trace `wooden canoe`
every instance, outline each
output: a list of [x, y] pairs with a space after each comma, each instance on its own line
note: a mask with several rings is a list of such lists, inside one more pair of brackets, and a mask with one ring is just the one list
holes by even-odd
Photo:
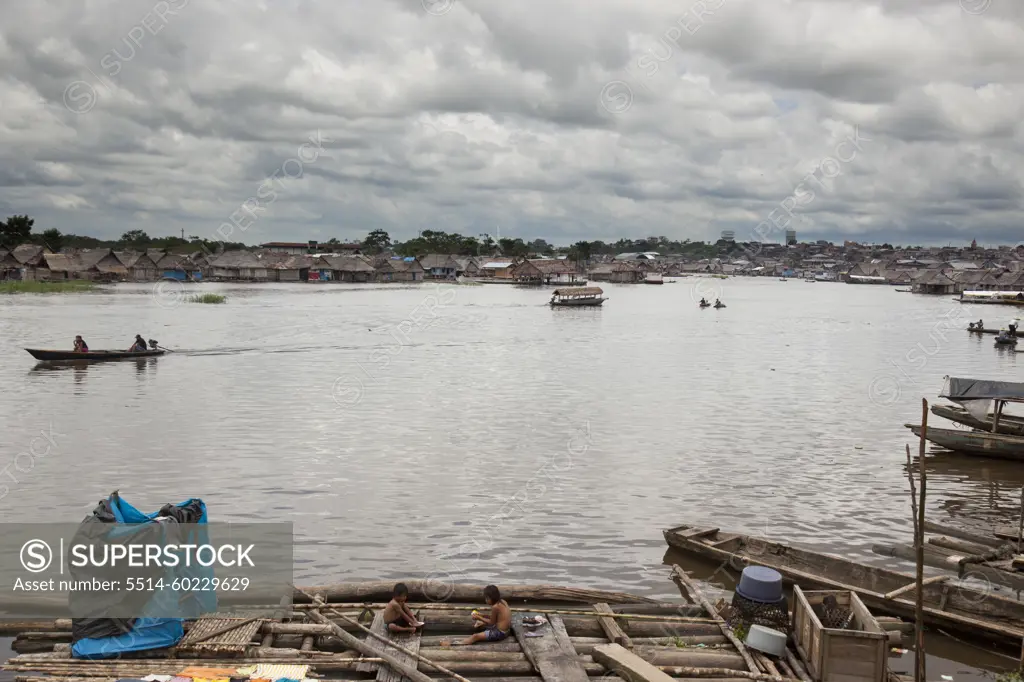
[[134, 358], [158, 356], [163, 355], [166, 351], [160, 350], [132, 351], [117, 351], [101, 350], [85, 352], [79, 352], [58, 350], [24, 349], [37, 360], [54, 362], [67, 361], [82, 362], [107, 361]]
[[[889, 615], [913, 619], [915, 612], [915, 596], [912, 589], [894, 598], [886, 598], [886, 594], [915, 583], [914, 575], [874, 567], [831, 555], [797, 548], [765, 539], [736, 533], [723, 533], [720, 529], [685, 525], [662, 531], [667, 543], [675, 549], [729, 566], [736, 572], [751, 564], [777, 569], [788, 583], [811, 589], [849, 590], [854, 592], [877, 615]], [[951, 575], [950, 580], [942, 584], [933, 582], [924, 586], [924, 614], [926, 624], [976, 640], [980, 638], [1001, 643], [1019, 654], [1024, 631], [1024, 602], [958, 583]]]
[[[958, 452], [986, 457], [1019, 461], [1024, 461], [1024, 436], [1020, 436], [953, 429], [945, 429], [928, 427], [925, 439], [936, 445]], [[920, 436], [920, 425], [905, 424], [916, 436]]]
[[[931, 405], [931, 412], [935, 415], [966, 426], [983, 431], [991, 432], [993, 421], [993, 415], [989, 414], [985, 420], [979, 419], [962, 407], [942, 404]], [[1024, 418], [1005, 414], [1000, 415], [997, 433], [1009, 435], [1024, 436]]]

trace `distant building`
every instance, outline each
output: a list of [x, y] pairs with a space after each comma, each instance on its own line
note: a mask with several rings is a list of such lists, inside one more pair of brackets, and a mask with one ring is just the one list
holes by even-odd
[[735, 232], [732, 230], [723, 230], [721, 233], [721, 240], [731, 242], [735, 242]]
[[359, 244], [320, 243], [311, 239], [308, 243], [294, 242], [270, 242], [261, 244], [260, 248], [271, 252], [298, 255], [313, 253], [343, 253], [353, 255], [360, 253], [361, 248]]
[[654, 260], [660, 257], [660, 253], [651, 251], [653, 252], [636, 253], [632, 252], [622, 253], [615, 256], [613, 260], [619, 261], [632, 260]]
[[786, 245], [797, 245], [797, 236], [795, 230], [786, 230], [785, 236], [786, 240]]

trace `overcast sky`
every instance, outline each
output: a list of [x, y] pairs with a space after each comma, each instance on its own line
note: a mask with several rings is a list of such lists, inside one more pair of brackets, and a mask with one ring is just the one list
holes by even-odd
[[130, 229], [239, 241], [352, 239], [378, 227], [403, 240], [426, 228], [557, 242], [662, 235], [675, 239], [715, 239], [728, 228], [741, 240], [781, 241], [788, 226], [802, 238], [855, 239], [909, 243], [1016, 243], [1024, 239], [1024, 2], [1017, 0], [560, 0], [82, 0], [5, 0], [0, 28], [0, 214], [29, 213], [40, 227], [113, 238]]

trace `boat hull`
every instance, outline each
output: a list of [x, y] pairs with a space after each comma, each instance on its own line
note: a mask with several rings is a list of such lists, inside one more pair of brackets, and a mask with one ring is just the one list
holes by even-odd
[[[931, 412], [935, 415], [966, 426], [983, 431], [991, 432], [993, 423], [993, 416], [989, 414], [986, 420], [978, 419], [964, 408], [947, 405], [931, 405]], [[1024, 418], [1004, 414], [1000, 416], [997, 433], [1008, 435], [1024, 436]]]
[[601, 307], [606, 299], [594, 299], [592, 300], [575, 300], [555, 301], [549, 302], [552, 307]]
[[[925, 439], [936, 445], [958, 452], [986, 457], [1019, 461], [1024, 461], [1024, 436], [1018, 436], [978, 431], [934, 428], [928, 427]], [[919, 425], [905, 424], [916, 436], [920, 437], [921, 429]]]
[[[914, 592], [909, 592], [899, 597], [886, 599], [884, 595], [914, 582], [916, 576], [862, 564], [835, 556], [792, 547], [765, 539], [734, 533], [722, 533], [720, 529], [691, 526], [681, 526], [663, 531], [667, 543], [675, 549], [728, 565], [738, 572], [752, 564], [776, 569], [788, 584], [799, 584], [803, 588], [854, 591], [873, 613], [914, 619], [916, 605]], [[925, 623], [975, 639], [983, 638], [1000, 642], [1019, 654], [1021, 638], [1024, 634], [1024, 603], [986, 591], [976, 590], [964, 584], [925, 584], [923, 591]]]
[[123, 351], [99, 351], [82, 352], [54, 350], [31, 349], [24, 349], [37, 360], [49, 362], [93, 362], [110, 361], [135, 358], [153, 357], [163, 355], [167, 351], [159, 350], [150, 350], [137, 352]]

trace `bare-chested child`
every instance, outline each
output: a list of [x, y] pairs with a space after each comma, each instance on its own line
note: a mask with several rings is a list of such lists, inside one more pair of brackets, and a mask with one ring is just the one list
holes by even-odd
[[406, 604], [408, 597], [408, 587], [403, 583], [397, 583], [393, 590], [393, 598], [386, 606], [383, 612], [383, 619], [389, 632], [393, 634], [406, 633], [413, 633], [425, 624], [417, 619]]
[[502, 599], [498, 588], [493, 585], [489, 585], [484, 588], [484, 599], [491, 608], [489, 614], [485, 615], [475, 611], [472, 614], [475, 628], [483, 628], [482, 630], [463, 640], [458, 644], [467, 645], [479, 642], [497, 642], [506, 638], [511, 630], [511, 612], [508, 604]]

